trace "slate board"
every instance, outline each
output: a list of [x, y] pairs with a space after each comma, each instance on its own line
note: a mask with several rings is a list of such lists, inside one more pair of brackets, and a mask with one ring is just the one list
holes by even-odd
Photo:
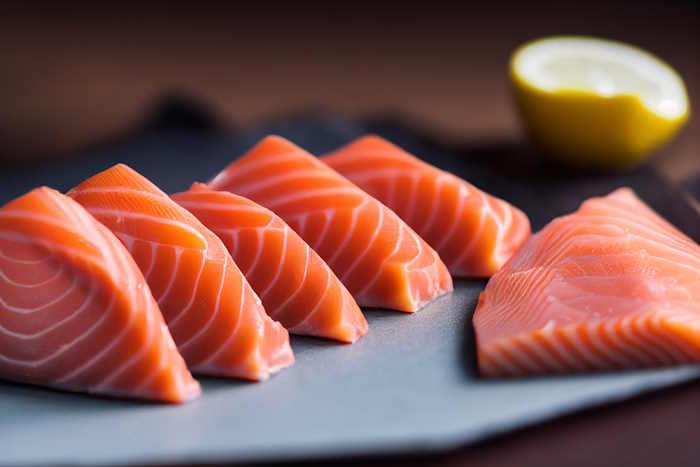
[[[486, 381], [477, 377], [471, 316], [484, 281], [456, 281], [455, 291], [412, 315], [383, 311], [367, 311], [371, 332], [351, 347], [309, 338], [292, 338], [297, 364], [261, 385], [203, 378], [203, 398], [181, 408], [63, 393], [20, 384], [0, 383], [0, 465], [78, 465], [167, 464], [213, 462], [275, 461], [359, 455], [427, 453], [450, 449], [581, 409], [615, 401], [698, 377], [700, 367], [601, 374]], [[64, 191], [88, 176], [118, 161], [127, 163], [170, 192], [187, 188], [192, 180], [205, 180], [267, 133], [280, 133], [319, 155], [367, 131], [377, 132], [424, 158], [519, 206], [529, 215], [536, 230], [553, 217], [574, 210], [583, 199], [626, 185], [698, 242], [700, 238], [700, 221], [678, 192], [662, 182], [648, 166], [624, 175], [574, 174], [541, 161], [530, 148], [514, 146], [441, 147], [398, 121], [349, 122], [328, 117], [285, 119], [256, 128], [225, 133], [210, 128], [206, 119], [171, 111], [146, 130], [119, 143], [97, 147], [76, 158], [34, 167], [1, 168], [0, 177], [0, 204], [42, 183]]]

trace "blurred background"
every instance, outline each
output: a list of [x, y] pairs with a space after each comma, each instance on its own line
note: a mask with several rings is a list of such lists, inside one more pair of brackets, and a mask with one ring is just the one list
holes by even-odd
[[[561, 2], [426, 2], [416, 5], [406, 2], [328, 2], [320, 4], [249, 2], [130, 3], [126, 2], [0, 2], [0, 168], [35, 165], [43, 160], [70, 157], [90, 147], [124, 139], [146, 127], [165, 100], [175, 96], [203, 109], [222, 131], [234, 131], [274, 118], [311, 114], [331, 115], [348, 118], [383, 117], [399, 118], [445, 142], [474, 147], [506, 147], [527, 144], [514, 108], [507, 75], [508, 57], [520, 43], [542, 36], [557, 34], [583, 34], [621, 40], [654, 52], [675, 68], [685, 80], [692, 110], [700, 110], [699, 3], [691, 0]], [[663, 395], [551, 424], [440, 460], [440, 465], [600, 465], [603, 459], [618, 459], [617, 465], [697, 465], [698, 383]], [[653, 156], [652, 165], [667, 179], [700, 197], [700, 120], [693, 115], [676, 139]]]
[[[553, 2], [431, 2], [414, 5], [409, 2], [335, 3], [318, 4], [249, 2], [210, 2], [125, 4], [121, 2], [3, 2], [0, 11], [0, 159], [15, 164], [46, 157], [65, 156], [97, 142], [110, 141], [142, 126], [165, 96], [177, 95], [202, 104], [223, 127], [231, 128], [251, 125], [274, 117], [318, 111], [351, 117], [397, 115], [445, 140], [479, 145], [518, 142], [524, 138], [513, 105], [506, 72], [509, 54], [523, 41], [550, 34], [589, 34], [633, 43], [659, 55], [679, 71], [687, 85], [692, 107], [698, 109], [700, 74], [698, 62], [698, 2], [689, 0], [662, 1]], [[653, 160], [659, 170], [673, 181], [685, 180], [700, 169], [698, 120], [692, 117], [684, 132]]]

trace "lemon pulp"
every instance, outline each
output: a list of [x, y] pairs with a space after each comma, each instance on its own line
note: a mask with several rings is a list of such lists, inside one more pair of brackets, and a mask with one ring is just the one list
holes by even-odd
[[689, 112], [687, 96], [682, 79], [665, 63], [643, 50], [617, 42], [585, 37], [554, 37], [531, 42], [518, 49], [511, 58], [510, 73], [517, 103], [526, 127], [534, 138], [550, 153], [574, 165], [604, 167], [628, 167], [638, 162], [654, 149], [671, 139], [688, 117]]

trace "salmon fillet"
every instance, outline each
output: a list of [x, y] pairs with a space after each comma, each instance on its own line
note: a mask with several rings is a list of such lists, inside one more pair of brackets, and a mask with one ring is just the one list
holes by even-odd
[[349, 290], [359, 305], [393, 309], [408, 312], [416, 311], [424, 304], [452, 290], [452, 281], [448, 271], [435, 251], [430, 247], [392, 211], [301, 148], [280, 137], [270, 136], [260, 142], [244, 156], [232, 163], [208, 184], [211, 189], [229, 191], [251, 199], [276, 213], [296, 231], [327, 263]]
[[189, 191], [172, 195], [172, 199], [192, 213], [221, 239], [236, 263], [260, 297], [267, 312], [272, 318], [281, 322], [291, 333], [323, 337], [351, 343], [367, 332], [368, 325], [360, 309], [350, 294], [323, 260], [283, 221], [271, 211], [247, 199], [228, 192], [209, 190], [205, 184], [195, 183]]
[[484, 376], [513, 376], [537, 373], [553, 373], [663, 366], [700, 361], [700, 246], [684, 235], [648, 207], [630, 189], [622, 188], [605, 197], [588, 199], [575, 213], [555, 219], [527, 242], [503, 268], [491, 278], [480, 298], [473, 320], [476, 335], [479, 369]]
[[222, 242], [192, 215], [141, 175], [123, 164], [119, 164], [86, 180], [68, 193], [94, 216], [114, 232], [130, 252], [143, 273], [160, 307], [180, 352], [193, 372], [209, 375], [261, 380], [294, 362], [287, 330], [267, 316], [259, 299], [235, 264]]
[[489, 277], [499, 270], [530, 235], [530, 225], [527, 216], [523, 212], [506, 202], [488, 194], [459, 178], [424, 162], [381, 137], [370, 135], [358, 139], [322, 158], [324, 162], [394, 211], [437, 251], [448, 267], [451, 274], [458, 277]]
[[178, 403], [195, 398], [200, 394], [199, 384], [193, 379], [177, 350], [143, 276], [126, 250], [114, 235], [71, 199], [49, 188], [42, 186], [0, 207], [0, 378], [55, 387], [67, 390]]

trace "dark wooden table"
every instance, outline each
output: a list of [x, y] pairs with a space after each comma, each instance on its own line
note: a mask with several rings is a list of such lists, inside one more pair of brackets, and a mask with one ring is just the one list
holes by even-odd
[[[685, 78], [693, 110], [700, 108], [700, 67], [698, 63], [698, 5], [695, 0], [647, 2], [525, 2], [517, 7], [504, 2], [455, 6], [434, 2], [422, 7], [399, 3], [305, 6], [248, 6], [196, 3], [189, 6], [150, 5], [131, 8], [122, 3], [102, 5], [80, 3], [42, 6], [3, 2], [0, 9], [0, 165], [66, 155], [89, 144], [111, 139], [141, 124], [155, 104], [167, 94], [188, 96], [207, 105], [224, 125], [248, 125], [272, 117], [318, 108], [350, 116], [399, 114], [446, 140], [475, 145], [502, 144], [523, 139], [512, 105], [505, 71], [510, 51], [522, 41], [549, 34], [593, 34], [637, 44], [663, 57]], [[427, 459], [362, 460], [358, 465], [375, 464], [509, 466], [623, 466], [700, 465], [700, 382], [621, 404], [576, 415], [487, 442], [464, 451]], [[655, 155], [653, 165], [674, 184], [700, 173], [700, 120], [694, 117], [675, 142]]]

